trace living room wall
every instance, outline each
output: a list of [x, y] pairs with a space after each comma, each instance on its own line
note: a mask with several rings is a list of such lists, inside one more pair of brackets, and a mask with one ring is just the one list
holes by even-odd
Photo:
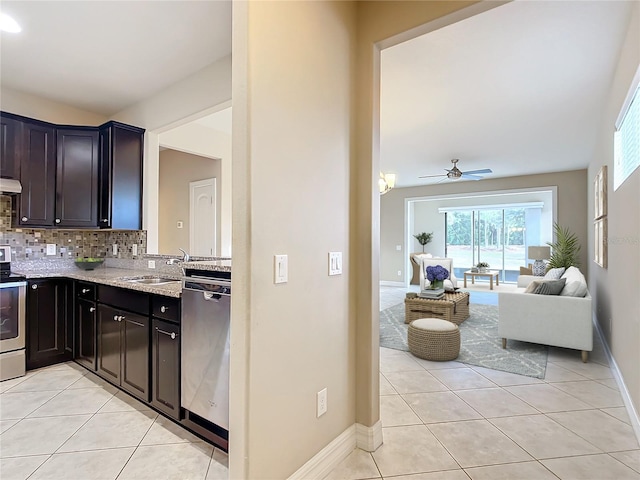
[[[614, 165], [613, 160], [613, 133], [615, 123], [633, 79], [640, 66], [640, 3], [635, 2], [624, 45], [621, 51], [615, 75], [612, 81], [609, 100], [604, 113], [601, 134], [588, 170], [587, 187], [589, 199], [587, 217], [589, 224], [588, 246], [589, 254], [588, 269], [595, 316], [613, 356], [635, 411], [634, 426], [637, 435], [640, 439], [640, 421], [638, 417], [640, 410], [640, 344], [640, 297], [637, 293], [640, 282], [640, 169], [637, 169], [615, 192], [613, 188]], [[593, 215], [593, 179], [603, 165], [608, 167], [608, 239], [608, 268], [601, 268], [591, 260], [593, 256], [594, 234], [591, 226]]]
[[[407, 259], [410, 252], [404, 252], [405, 238], [405, 199], [436, 196], [534, 188], [557, 186], [557, 216], [558, 222], [576, 234], [582, 246], [581, 255], [582, 265], [587, 265], [588, 251], [588, 228], [591, 224], [587, 220], [587, 170], [582, 170], [555, 173], [492, 179], [488, 178], [479, 182], [461, 182], [394, 189], [382, 197], [380, 201], [380, 281], [400, 282], [406, 278]], [[440, 238], [441, 249], [432, 253], [444, 252], [444, 239]], [[396, 251], [396, 245], [402, 245], [404, 250]], [[402, 272], [401, 276], [396, 275], [398, 271]], [[440, 248], [439, 243], [433, 248]]]

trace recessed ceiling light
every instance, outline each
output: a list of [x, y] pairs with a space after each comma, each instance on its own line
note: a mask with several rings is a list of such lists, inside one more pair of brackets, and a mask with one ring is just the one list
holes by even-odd
[[22, 30], [19, 24], [10, 16], [4, 13], [0, 13], [0, 30], [12, 33], [18, 33]]

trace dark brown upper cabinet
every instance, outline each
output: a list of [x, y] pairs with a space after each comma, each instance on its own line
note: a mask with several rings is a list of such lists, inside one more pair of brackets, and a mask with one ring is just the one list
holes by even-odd
[[103, 228], [140, 230], [142, 225], [142, 173], [143, 163], [144, 129], [139, 128], [115, 122], [108, 122], [100, 127], [100, 144], [101, 160], [98, 214], [98, 225]]
[[0, 176], [12, 179], [20, 179], [20, 158], [21, 152], [22, 122], [8, 117], [4, 114], [0, 114]]
[[21, 146], [20, 176], [22, 191], [19, 196], [17, 214], [17, 224], [24, 226], [54, 226], [55, 200], [56, 158], [55, 143], [55, 128], [49, 124], [38, 122], [23, 122]]
[[98, 144], [99, 136], [97, 128], [72, 127], [63, 129], [57, 129], [57, 162], [55, 216], [54, 226], [63, 227], [97, 227], [98, 182], [99, 162]]

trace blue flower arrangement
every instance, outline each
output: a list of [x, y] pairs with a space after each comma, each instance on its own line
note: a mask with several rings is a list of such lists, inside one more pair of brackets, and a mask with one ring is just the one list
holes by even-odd
[[434, 266], [426, 266], [426, 273], [427, 279], [431, 282], [437, 281], [441, 282], [449, 278], [449, 273], [447, 269], [440, 265]]

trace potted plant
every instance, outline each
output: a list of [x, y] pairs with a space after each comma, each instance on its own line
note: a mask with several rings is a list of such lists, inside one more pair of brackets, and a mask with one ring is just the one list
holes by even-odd
[[485, 272], [489, 269], [490, 265], [486, 262], [482, 261], [477, 263], [476, 266], [478, 270], [478, 272], [483, 273]]
[[440, 265], [434, 266], [426, 266], [426, 276], [430, 283], [430, 289], [439, 289], [443, 288], [444, 280], [449, 279], [449, 273], [447, 269]]
[[554, 223], [554, 230], [555, 242], [546, 242], [551, 248], [552, 252], [547, 264], [547, 270], [563, 267], [566, 269], [571, 266], [580, 267], [579, 254], [581, 247], [575, 234], [571, 233], [569, 229], [561, 227], [558, 223]]
[[422, 253], [424, 253], [425, 247], [426, 245], [432, 241], [433, 236], [433, 232], [429, 233], [423, 232], [413, 236], [415, 237], [422, 246]]

